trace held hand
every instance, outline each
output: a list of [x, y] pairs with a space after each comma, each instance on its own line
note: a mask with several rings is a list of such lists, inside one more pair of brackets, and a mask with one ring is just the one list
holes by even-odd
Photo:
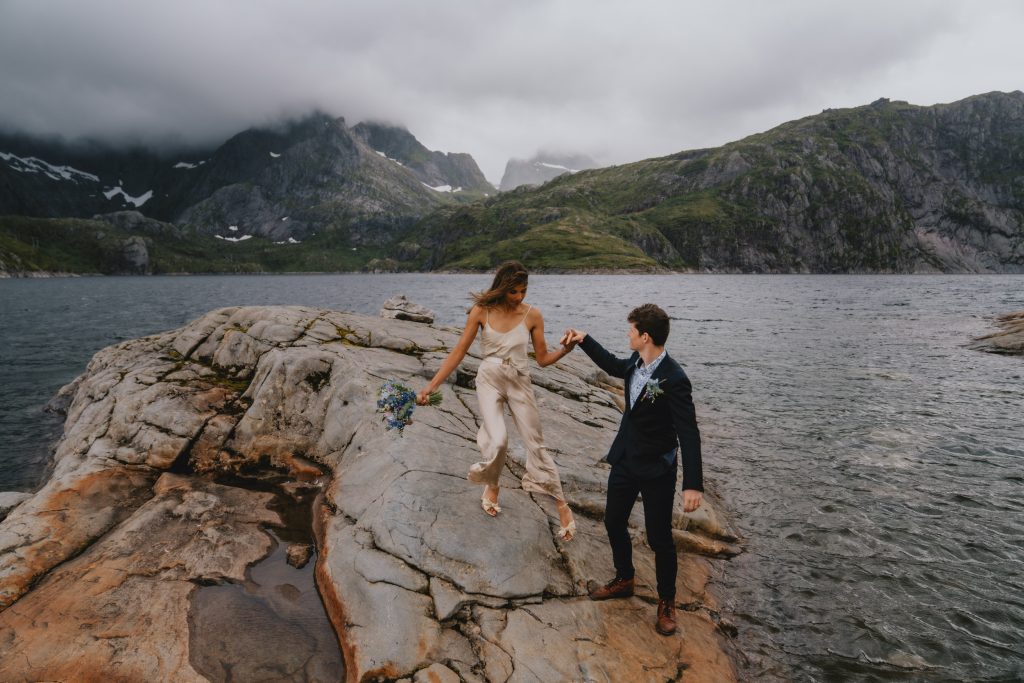
[[683, 490], [683, 512], [692, 512], [698, 508], [702, 500], [703, 495], [701, 491], [690, 489]]
[[572, 334], [573, 330], [567, 329], [563, 334], [560, 340], [560, 344], [564, 347], [566, 347], [570, 350], [576, 346], [577, 342], [572, 340]]
[[430, 389], [424, 389], [417, 394], [416, 403], [420, 406], [424, 406], [428, 405], [429, 401]]
[[574, 329], [576, 328], [570, 328], [566, 333], [569, 337], [568, 341], [573, 345], [575, 345], [583, 341], [587, 334], [585, 331]]

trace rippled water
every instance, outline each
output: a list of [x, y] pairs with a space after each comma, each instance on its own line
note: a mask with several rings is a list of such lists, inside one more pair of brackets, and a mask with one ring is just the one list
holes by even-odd
[[[732, 509], [746, 552], [729, 562], [722, 591], [727, 614], [738, 628], [747, 680], [1024, 680], [1024, 391], [1024, 359], [967, 351], [961, 344], [988, 329], [992, 315], [1024, 308], [1024, 276], [695, 276], [534, 276], [527, 299], [544, 310], [550, 342], [568, 324], [584, 327], [614, 351], [625, 353], [624, 318], [632, 304], [657, 301], [674, 317], [668, 350], [685, 364], [693, 382], [704, 434], [706, 476]], [[462, 325], [468, 290], [487, 286], [486, 276], [424, 275], [109, 278], [0, 282], [0, 490], [36, 487], [60, 423], [40, 410], [56, 389], [82, 371], [94, 351], [110, 343], [180, 326], [213, 307], [242, 304], [299, 304], [375, 313], [385, 298], [401, 291], [438, 312], [439, 322]]]

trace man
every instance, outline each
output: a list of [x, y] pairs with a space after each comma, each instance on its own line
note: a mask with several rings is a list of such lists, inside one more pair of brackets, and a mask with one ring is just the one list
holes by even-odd
[[630, 311], [628, 337], [632, 355], [627, 359], [616, 358], [584, 331], [568, 329], [562, 340], [580, 346], [597, 365], [610, 375], [624, 379], [626, 404], [619, 430], [607, 455], [611, 468], [608, 483], [605, 524], [612, 550], [616, 574], [612, 581], [590, 592], [591, 600], [632, 597], [635, 584], [631, 542], [627, 522], [638, 494], [642, 495], [648, 542], [654, 551], [659, 601], [655, 626], [659, 634], [670, 635], [676, 632], [675, 603], [677, 556], [671, 532], [677, 465], [677, 443], [681, 453], [683, 473], [683, 510], [690, 513], [700, 505], [703, 493], [700, 437], [691, 394], [691, 384], [681, 366], [668, 355], [664, 348], [669, 332], [669, 319], [664, 310], [653, 304], [645, 304]]

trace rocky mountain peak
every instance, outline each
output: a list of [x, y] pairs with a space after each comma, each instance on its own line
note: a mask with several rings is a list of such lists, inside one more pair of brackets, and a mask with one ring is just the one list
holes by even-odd
[[499, 186], [500, 191], [508, 191], [524, 185], [537, 186], [566, 173], [575, 173], [582, 170], [596, 168], [597, 164], [588, 156], [580, 154], [560, 154], [545, 152], [540, 152], [529, 160], [517, 159], [510, 159], [506, 166], [504, 174]]
[[471, 156], [464, 153], [448, 153], [429, 150], [405, 128], [378, 122], [362, 122], [352, 128], [353, 134], [364, 142], [379, 155], [401, 165], [414, 174], [423, 184], [440, 192], [464, 192], [493, 193], [495, 188], [488, 182]]

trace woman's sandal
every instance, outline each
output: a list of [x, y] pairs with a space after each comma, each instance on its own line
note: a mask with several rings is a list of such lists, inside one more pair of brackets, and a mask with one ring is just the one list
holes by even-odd
[[495, 502], [490, 500], [486, 497], [487, 488], [485, 485], [484, 494], [481, 499], [482, 508], [485, 512], [487, 514], [492, 517], [496, 517], [501, 511], [501, 507]]
[[560, 539], [565, 542], [571, 541], [574, 537], [577, 529], [576, 520], [574, 518], [565, 526], [559, 526], [557, 534]]

